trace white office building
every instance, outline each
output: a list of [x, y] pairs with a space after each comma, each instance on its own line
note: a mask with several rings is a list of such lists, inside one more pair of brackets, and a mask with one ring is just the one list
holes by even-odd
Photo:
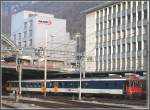
[[85, 50], [86, 56], [86, 71], [128, 71], [132, 70], [133, 71], [142, 70], [147, 71], [148, 67], [148, 60], [149, 30], [149, 2], [147, 1], [124, 1], [120, 2], [108, 2], [84, 11], [86, 15], [86, 52]]
[[53, 60], [64, 61], [66, 64], [75, 60], [75, 51], [76, 43], [75, 41], [70, 39], [70, 36], [68, 32], [66, 32], [66, 20], [64, 19], [59, 19], [54, 17], [54, 15], [36, 12], [28, 11], [22, 11], [12, 15], [11, 22], [11, 38], [18, 46], [22, 48], [22, 50], [23, 54], [27, 55], [32, 56], [33, 60], [35, 58], [34, 53], [35, 55], [34, 49], [36, 49], [40, 47], [45, 47], [46, 34], [47, 32], [47, 41], [48, 45], [47, 47], [48, 59]]

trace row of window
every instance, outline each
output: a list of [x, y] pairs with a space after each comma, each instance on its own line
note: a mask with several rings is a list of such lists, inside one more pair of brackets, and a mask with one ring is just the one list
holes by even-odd
[[[108, 14], [112, 14], [112, 11], [115, 12], [116, 12], [116, 6], [118, 8], [117, 12], [120, 12], [121, 10], [121, 4], [120, 3], [118, 4], [113, 5], [113, 7], [111, 7], [100, 10], [100, 16], [104, 16], [102, 15], [107, 16]], [[127, 2], [122, 2], [122, 10], [125, 10], [126, 9], [126, 5], [127, 5], [127, 9], [130, 9], [131, 7], [131, 1]], [[140, 0], [138, 3], [138, 7], [141, 7], [142, 6], [142, 2]], [[146, 1], [143, 3], [143, 7], [145, 7], [146, 6], [148, 1]], [[133, 1], [133, 7], [134, 9], [136, 5], [136, 1]], [[97, 11], [97, 15], [99, 16], [99, 11]], [[114, 10], [112, 10], [112, 9], [113, 9]]]
[[[122, 52], [125, 53], [125, 49], [126, 47], [125, 46], [127, 45], [127, 52], [131, 52], [131, 43], [126, 43], [128, 44], [117, 45], [118, 46], [115, 45], [106, 47], [100, 48], [100, 55], [102, 55], [102, 52], [105, 56], [107, 53], [107, 48], [108, 50], [108, 54], [111, 54], [113, 52], [114, 55], [116, 53], [116, 49], [117, 49], [117, 53], [121, 53], [121, 45], [122, 47]], [[136, 42], [133, 42], [132, 45], [132, 51], [136, 51], [136, 48], [139, 52], [142, 48], [142, 44], [141, 41], [138, 41], [136, 45]], [[144, 40], [144, 49], [147, 49], [147, 42], [148, 41]], [[137, 44], [137, 49], [136, 47]]]
[[[109, 87], [110, 88], [117, 88], [118, 85], [118, 88], [122, 88], [123, 86], [123, 82], [117, 81], [85, 81], [83, 82], [82, 83], [82, 88], [102, 88], [104, 89]], [[79, 81], [60, 81], [62, 82], [57, 82], [57, 86], [60, 88], [78, 88], [79, 86]], [[40, 85], [42, 84], [38, 82], [36, 83], [25, 83], [23, 82], [21, 83], [22, 87], [36, 88], [40, 88], [44, 85]], [[54, 88], [55, 84], [54, 86], [54, 82], [49, 82], [45, 85], [49, 88]], [[16, 82], [12, 83], [9, 83], [9, 86], [12, 87], [17, 87], [20, 85]]]
[[[104, 30], [105, 29], [107, 28], [107, 21], [108, 23], [108, 28], [114, 27], [113, 26], [115, 27], [116, 26], [116, 22], [118, 27], [119, 26], [121, 25], [121, 20], [119, 16], [116, 20], [114, 17], [112, 20], [104, 21], [104, 23], [102, 22], [100, 22], [100, 29], [102, 30], [104, 26]], [[141, 11], [139, 11], [138, 14], [138, 19], [139, 21], [142, 20], [142, 16]], [[131, 15], [127, 15], [127, 23], [131, 23], [131, 19]], [[144, 10], [144, 18], [143, 19], [147, 19], [147, 10]], [[132, 18], [133, 21], [132, 22], [135, 22], [136, 20], [136, 13], [133, 13], [133, 20]], [[125, 16], [123, 16], [122, 19], [122, 24], [125, 24]], [[97, 27], [99, 27], [98, 24]], [[117, 22], [115, 21], [117, 20]]]
[[[33, 21], [31, 19], [29, 22], [29, 26], [31, 29], [33, 25]], [[24, 29], [26, 30], [28, 26], [28, 22], [24, 22]]]
[[[22, 42], [18, 42], [18, 46], [21, 47], [21, 46], [26, 47], [27, 47], [27, 41], [23, 41], [23, 45]], [[28, 43], [29, 46], [32, 46], [32, 39], [30, 39]]]
[[[121, 63], [122, 65], [122, 69], [126, 69], [124, 68], [127, 66], [127, 68], [131, 68], [131, 61], [132, 63], [132, 68], [134, 69], [136, 66], [140, 68], [139, 69], [145, 66], [146, 65], [142, 65], [142, 62], [141, 57], [139, 57], [136, 59], [135, 57], [132, 57], [132, 60], [131, 58], [127, 58], [127, 63], [126, 61], [127, 64], [125, 67], [125, 58], [119, 59], [121, 58], [113, 59], [112, 61], [110, 60], [109, 59], [107, 63], [106, 60], [103, 60], [103, 62], [101, 61], [99, 62], [100, 68], [98, 69], [102, 69], [103, 68], [105, 70], [107, 66], [108, 63], [108, 68], [106, 69], [111, 69], [112, 66], [113, 70], [114, 68], [115, 70], [117, 65], [117, 69], [121, 69]], [[137, 60], [137, 63], [136, 61]]]
[[[22, 37], [22, 33], [18, 33], [18, 39], [20, 42]], [[29, 37], [32, 37], [32, 33], [33, 34], [31, 29], [30, 31], [29, 29]], [[27, 36], [27, 31], [23, 31], [25, 32], [23, 34], [24, 34], [24, 38], [28, 37]], [[14, 41], [16, 41], [16, 39], [17, 35], [15, 33], [14, 35]]]
[[[144, 24], [143, 29], [142, 28], [141, 30], [141, 26], [138, 27], [136, 32], [136, 28], [132, 28], [132, 32], [131, 30], [132, 33], [130, 33], [130, 29], [127, 29], [127, 31], [123, 30], [121, 32], [120, 30], [116, 32], [113, 32], [111, 36], [111, 32], [110, 34], [109, 32], [107, 37], [106, 34], [102, 35], [100, 35], [100, 42], [104, 41], [105, 43], [108, 39], [109, 42], [112, 38], [112, 40], [116, 40], [122, 38], [129, 37], [133, 37], [137, 35], [141, 35], [142, 33], [142, 31], [143, 30], [143, 34], [146, 34], [148, 30], [147, 31], [147, 26], [145, 25]], [[122, 33], [122, 37], [121, 35]]]

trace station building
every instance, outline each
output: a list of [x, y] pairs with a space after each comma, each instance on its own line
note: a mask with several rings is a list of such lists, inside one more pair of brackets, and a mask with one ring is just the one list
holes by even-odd
[[74, 54], [75, 56], [76, 47], [76, 41], [70, 39], [70, 35], [69, 34], [66, 30], [66, 20], [64, 19], [59, 19], [54, 17], [54, 15], [50, 14], [43, 13], [30, 11], [22, 11], [12, 15], [11, 22], [11, 38], [17, 45], [19, 47], [22, 49], [22, 54], [27, 56], [29, 57], [30, 56], [32, 58], [28, 58], [33, 61], [36, 59], [39, 59], [39, 56], [42, 56], [42, 51], [38, 51], [41, 49], [41, 50], [45, 48], [46, 36], [47, 33], [47, 47], [48, 60], [56, 64], [53, 65], [55, 65], [60, 64], [62, 67], [63, 63], [64, 65], [68, 65], [76, 60]]
[[149, 34], [149, 1], [122, 1], [118, 2], [108, 2], [81, 12], [86, 15], [86, 38], [85, 57], [86, 55], [85, 70], [88, 71], [119, 71], [134, 70], [132, 71], [141, 70], [146, 70], [147, 72], [148, 66], [148, 62]]

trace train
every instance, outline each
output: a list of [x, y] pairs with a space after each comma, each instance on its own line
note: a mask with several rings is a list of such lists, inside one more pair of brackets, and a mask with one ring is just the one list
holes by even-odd
[[[113, 78], [86, 78], [81, 80], [81, 93], [84, 94], [106, 94], [117, 95], [121, 95], [129, 97], [136, 96], [140, 96], [142, 93], [142, 83], [140, 78], [135, 76], [129, 76], [131, 77]], [[79, 88], [80, 82], [79, 78], [70, 78], [68, 79], [50, 79], [46, 80], [46, 92], [49, 93], [71, 93], [75, 94], [79, 93]], [[22, 93], [26, 92], [43, 92], [44, 82], [43, 80], [22, 80], [21, 85], [21, 89]], [[18, 89], [19, 87], [19, 82], [17, 81], [7, 81], [7, 85], [6, 90], [9, 92], [11, 92]]]

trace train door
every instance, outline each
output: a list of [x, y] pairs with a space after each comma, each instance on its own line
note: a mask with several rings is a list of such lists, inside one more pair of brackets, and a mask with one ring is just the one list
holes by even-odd
[[54, 81], [54, 94], [57, 94], [58, 92], [58, 82], [56, 81]]

